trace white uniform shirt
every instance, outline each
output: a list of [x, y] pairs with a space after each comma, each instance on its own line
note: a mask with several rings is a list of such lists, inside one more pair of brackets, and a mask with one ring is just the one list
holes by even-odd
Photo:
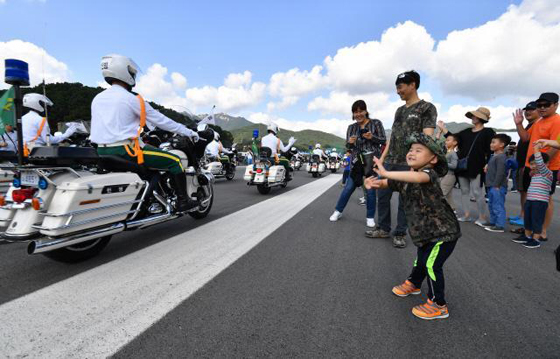
[[[44, 118], [34, 111], [32, 110], [22, 117], [22, 127], [23, 139], [24, 143], [29, 143], [36, 137], [42, 122]], [[50, 128], [47, 121], [44, 126], [39, 137], [35, 141], [35, 145], [39, 146], [43, 146], [47, 144], [47, 135], [49, 135], [51, 144], [55, 144], [60, 142], [68, 138], [74, 133], [74, 129], [69, 129], [62, 135], [55, 136], [50, 134]]]
[[[91, 105], [91, 111], [92, 117], [90, 138], [92, 142], [99, 144], [110, 144], [127, 140], [137, 136], [140, 120], [140, 104], [138, 99], [135, 95], [118, 85], [113, 85], [99, 94], [94, 99]], [[165, 116], [151, 107], [149, 103], [145, 101], [146, 117], [146, 121], [159, 128], [167, 131], [190, 137], [195, 133], [183, 125], [176, 122]]]
[[213, 140], [213, 141], [209, 143], [206, 147], [206, 153], [211, 156], [214, 157], [218, 157], [220, 144], [218, 141]]
[[16, 130], [11, 132], [6, 132], [0, 136], [0, 141], [6, 143], [6, 147], [0, 147], [0, 151], [10, 151], [17, 152], [17, 134]]
[[290, 149], [291, 145], [285, 146], [284, 145], [281, 140], [278, 139], [273, 133], [269, 133], [266, 137], [265, 135], [261, 140], [261, 146], [263, 147], [267, 147], [271, 148], [272, 152], [272, 156], [278, 154], [278, 147], [282, 152], [286, 152]]
[[313, 154], [315, 155], [319, 155], [321, 157], [326, 157], [326, 156], [322, 149], [317, 148], [313, 150]]

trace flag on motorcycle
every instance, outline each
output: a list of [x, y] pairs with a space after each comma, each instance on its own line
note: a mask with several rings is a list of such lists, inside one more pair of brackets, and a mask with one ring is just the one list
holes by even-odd
[[5, 125], [14, 125], [15, 113], [15, 108], [13, 100], [14, 100], [15, 92], [13, 87], [9, 88], [0, 99], [0, 135], [5, 134]]
[[258, 147], [257, 140], [256, 138], [253, 138], [252, 143], [251, 149], [254, 157], [257, 157], [259, 153]]
[[209, 115], [208, 115], [198, 124], [205, 124], [212, 125], [216, 125], [214, 114], [215, 105], [214, 105], [211, 110]]

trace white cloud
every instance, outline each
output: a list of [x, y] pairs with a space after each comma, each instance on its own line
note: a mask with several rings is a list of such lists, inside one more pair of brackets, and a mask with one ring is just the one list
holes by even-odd
[[537, 96], [541, 92], [555, 90], [560, 82], [560, 59], [556, 54], [560, 53], [560, 6], [558, 1], [531, 0], [523, 2], [520, 7], [513, 5], [499, 18], [475, 28], [452, 32], [438, 44], [435, 56], [435, 65], [432, 69], [432, 73], [446, 94], [454, 94], [473, 98], [483, 102], [503, 96]]
[[[70, 72], [67, 65], [46, 52], [45, 50], [32, 43], [19, 40], [13, 40], [5, 42], [0, 42], [0, 74], [4, 75], [4, 59], [11, 58], [22, 60], [29, 64], [30, 83], [34, 86], [42, 82], [44, 73], [45, 82], [49, 83], [69, 81], [70, 76]], [[5, 88], [9, 86], [2, 81], [0, 84], [0, 88]]]
[[220, 111], [235, 113], [240, 110], [245, 108], [249, 108], [258, 104], [264, 99], [266, 90], [266, 84], [259, 82], [251, 83], [252, 75], [248, 70], [241, 74], [231, 74], [226, 77], [223, 86], [218, 87], [206, 86], [199, 88], [186, 89], [186, 99], [195, 107], [216, 105]]
[[272, 112], [276, 110], [282, 110], [294, 105], [299, 99], [299, 97], [295, 96], [287, 96], [282, 98], [283, 99], [279, 102], [269, 102], [267, 105], [267, 110], [268, 112]]
[[177, 91], [183, 89], [187, 82], [185, 77], [177, 73], [172, 73], [170, 77], [172, 81], [169, 81], [167, 77], [168, 69], [160, 64], [156, 63], [149, 67], [145, 74], [143, 74], [138, 78], [135, 90], [148, 100], [153, 101], [167, 107], [172, 108], [178, 111], [183, 111], [189, 106], [188, 101], [177, 93]]
[[269, 107], [281, 109], [296, 104], [300, 97], [301, 97], [319, 89], [327, 84], [327, 80], [322, 74], [322, 66], [315, 66], [309, 71], [301, 71], [297, 68], [290, 69], [286, 72], [278, 72], [273, 74], [270, 79], [269, 86], [269, 92], [272, 97], [280, 97], [283, 99], [278, 103], [274, 103]]
[[431, 67], [433, 49], [435, 41], [427, 32], [425, 28], [410, 21], [406, 22], [390, 28], [384, 32], [379, 41], [371, 41], [359, 44], [355, 46], [339, 49], [333, 57], [329, 56], [324, 60], [329, 83], [337, 90], [352, 93], [358, 93], [393, 90], [394, 82], [397, 74], [403, 71], [413, 69], [422, 72]]

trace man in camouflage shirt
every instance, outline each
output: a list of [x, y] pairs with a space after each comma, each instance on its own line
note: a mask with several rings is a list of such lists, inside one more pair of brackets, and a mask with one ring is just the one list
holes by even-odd
[[[459, 223], [452, 209], [446, 200], [441, 189], [439, 178], [445, 175], [448, 171], [447, 162], [443, 148], [431, 137], [422, 133], [411, 135], [404, 147], [409, 148], [406, 158], [407, 164], [413, 169], [402, 171], [387, 171], [379, 159], [374, 159], [377, 166], [375, 172], [386, 179], [378, 179], [370, 176], [365, 182], [366, 188], [385, 189], [398, 192], [405, 209], [405, 213], [409, 226], [408, 230], [413, 242], [417, 247], [417, 257], [411, 274], [404, 283], [393, 288], [393, 293], [400, 297], [418, 294], [425, 278], [428, 284], [428, 298], [427, 303], [414, 307], [411, 313], [422, 319], [441, 319], [449, 316], [444, 294], [444, 284], [443, 265], [454, 250], [457, 240], [461, 235]], [[365, 235], [371, 237], [372, 231], [367, 231]]]
[[[381, 156], [381, 160], [388, 171], [401, 171], [409, 169], [406, 162], [406, 155], [408, 151], [406, 144], [407, 139], [413, 134], [422, 133], [432, 136], [436, 127], [437, 111], [434, 105], [419, 98], [417, 93], [420, 83], [420, 75], [412, 69], [397, 76], [396, 83], [397, 94], [406, 103], [397, 109], [389, 142]], [[375, 238], [389, 238], [391, 230], [391, 204], [392, 190], [384, 189], [378, 191], [378, 222], [377, 227], [371, 235]], [[397, 225], [393, 233], [393, 245], [398, 248], [404, 248], [406, 244], [406, 237], [407, 223], [404, 211], [403, 201], [399, 199]]]

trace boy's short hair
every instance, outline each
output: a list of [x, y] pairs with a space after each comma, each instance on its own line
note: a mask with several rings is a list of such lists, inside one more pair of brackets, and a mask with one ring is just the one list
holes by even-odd
[[[541, 152], [541, 155], [544, 163], [548, 163], [549, 161], [549, 155], [546, 153]], [[535, 160], [535, 154], [531, 155], [528, 162], [534, 162]]]
[[457, 146], [460, 146], [461, 140], [460, 142], [460, 137], [456, 134], [450, 134], [446, 137], [452, 137], [454, 141], [458, 142], [457, 143]]
[[511, 137], [505, 134], [501, 133], [493, 136], [492, 139], [497, 139], [504, 144], [504, 147], [508, 145], [511, 141]]
[[403, 83], [409, 85], [412, 83], [415, 83], [415, 88], [418, 89], [420, 85], [420, 76], [416, 71], [412, 70], [401, 73], [401, 74], [398, 75], [395, 84], [397, 86], [401, 83]]

